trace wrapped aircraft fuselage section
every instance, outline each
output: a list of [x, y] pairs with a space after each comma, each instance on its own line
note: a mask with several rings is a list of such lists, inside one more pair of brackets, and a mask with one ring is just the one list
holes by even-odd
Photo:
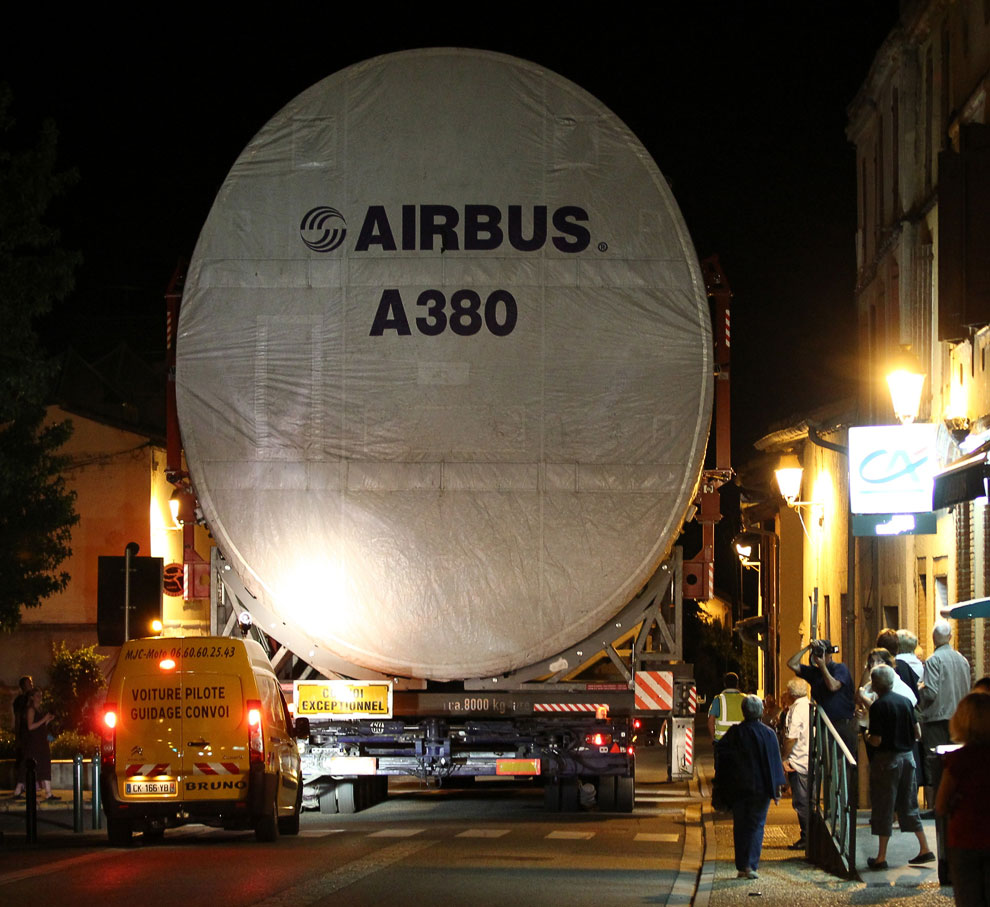
[[596, 99], [553, 72], [515, 58], [475, 51], [436, 48], [383, 56], [340, 71], [301, 94], [267, 124], [236, 161], [202, 231], [188, 275], [179, 324], [177, 390], [182, 437], [196, 492], [218, 544], [256, 601], [251, 609], [270, 634], [319, 667], [329, 655], [393, 675], [447, 680], [500, 674], [554, 654], [604, 624], [641, 587], [675, 540], [696, 487], [706, 446], [713, 384], [709, 314], [699, 267], [677, 206], [651, 157], [628, 129]]

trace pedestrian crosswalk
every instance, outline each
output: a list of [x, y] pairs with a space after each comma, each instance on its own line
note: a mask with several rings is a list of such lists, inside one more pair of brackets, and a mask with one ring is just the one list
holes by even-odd
[[[517, 837], [532, 834], [526, 826], [507, 828], [469, 828], [458, 831], [445, 825], [433, 827], [390, 827], [375, 829], [339, 828], [303, 828], [299, 834], [299, 838], [321, 838], [348, 834], [363, 838], [380, 839], [440, 838], [451, 837], [461, 839], [500, 839], [512, 835]], [[547, 840], [568, 841], [590, 841], [604, 833], [594, 830], [563, 828], [548, 830], [540, 829], [536, 836]], [[683, 833], [676, 831], [660, 832], [634, 832], [627, 836], [632, 842], [645, 844], [674, 844], [683, 840]], [[195, 825], [189, 825], [168, 831], [167, 838], [230, 835], [228, 831]]]

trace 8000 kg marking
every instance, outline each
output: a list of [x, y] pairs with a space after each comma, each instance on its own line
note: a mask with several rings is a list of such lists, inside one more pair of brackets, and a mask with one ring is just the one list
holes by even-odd
[[[419, 294], [416, 305], [425, 309], [425, 315], [415, 318], [416, 329], [424, 335], [433, 336], [441, 334], [449, 327], [452, 332], [461, 336], [471, 336], [478, 333], [483, 325], [495, 336], [506, 336], [514, 329], [517, 319], [517, 304], [512, 294], [500, 288], [489, 294], [483, 305], [480, 294], [470, 289], [457, 290], [450, 295], [448, 314], [445, 294], [439, 289], [427, 289]], [[412, 334], [399, 289], [384, 289], [370, 332], [370, 336], [383, 336], [385, 331], [392, 330], [402, 337]]]

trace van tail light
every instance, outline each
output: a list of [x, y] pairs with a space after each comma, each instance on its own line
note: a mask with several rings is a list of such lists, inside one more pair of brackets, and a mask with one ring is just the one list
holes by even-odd
[[257, 700], [247, 700], [248, 743], [249, 755], [250, 764], [264, 763], [264, 744], [263, 740], [261, 702]]
[[104, 766], [111, 766], [115, 763], [116, 729], [118, 715], [115, 703], [107, 702], [104, 707], [101, 725], [101, 761]]

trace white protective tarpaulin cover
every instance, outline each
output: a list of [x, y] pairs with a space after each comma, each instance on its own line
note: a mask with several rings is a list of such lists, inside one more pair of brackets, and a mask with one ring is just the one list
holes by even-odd
[[676, 203], [649, 154], [623, 123], [590, 94], [540, 66], [499, 54], [431, 48], [379, 57], [341, 71], [300, 94], [260, 131], [231, 169], [201, 234], [188, 275], [179, 324], [177, 390], [182, 437], [196, 493], [219, 547], [258, 602], [248, 604], [267, 632], [319, 667], [332, 655], [383, 673], [442, 680], [494, 675], [544, 659], [598, 629], [640, 589], [675, 540], [698, 481], [709, 427], [712, 381], [710, 319], [699, 267]]

